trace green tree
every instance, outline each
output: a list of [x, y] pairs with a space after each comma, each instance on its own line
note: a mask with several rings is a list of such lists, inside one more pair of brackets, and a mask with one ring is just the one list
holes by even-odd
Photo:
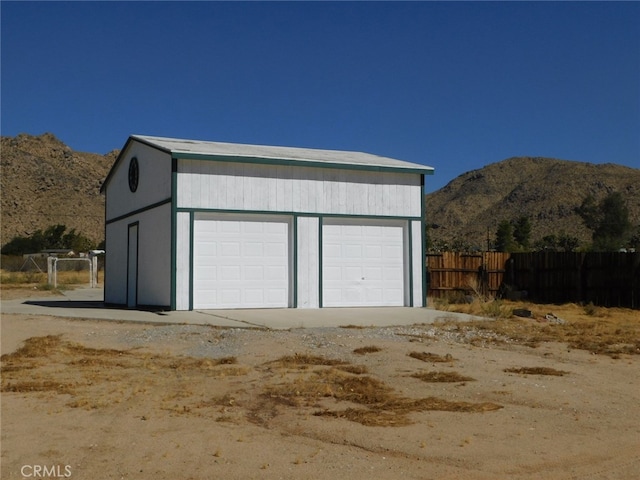
[[508, 220], [504, 220], [500, 222], [497, 228], [495, 246], [496, 250], [502, 252], [513, 252], [517, 250], [517, 245], [514, 239], [513, 232], [513, 225]]
[[636, 251], [640, 251], [640, 225], [637, 225], [633, 231], [633, 232], [630, 237], [628, 244], [629, 247], [635, 249]]
[[525, 216], [520, 216], [515, 222], [513, 231], [513, 235], [514, 239], [520, 246], [521, 250], [528, 251], [530, 246], [531, 227], [531, 223], [529, 217]]
[[8, 255], [20, 255], [39, 252], [46, 249], [70, 249], [76, 252], [85, 252], [94, 248], [94, 242], [83, 235], [78, 233], [73, 229], [67, 232], [67, 226], [58, 224], [49, 227], [43, 231], [38, 230], [28, 237], [16, 236], [9, 242], [2, 247], [1, 253]]
[[571, 236], [563, 232], [558, 235], [553, 234], [545, 236], [534, 244], [534, 249], [537, 251], [572, 252], [577, 249], [580, 243], [577, 237]]
[[575, 251], [578, 247], [580, 243], [579, 239], [574, 236], [570, 236], [563, 232], [558, 239], [558, 246], [561, 251], [567, 252], [571, 252]]
[[612, 192], [597, 204], [594, 198], [590, 195], [583, 201], [577, 212], [582, 218], [584, 223], [592, 232], [592, 249], [596, 251], [615, 251], [627, 245], [630, 240], [632, 229], [632, 225], [629, 219], [629, 210], [623, 196], [620, 192]]

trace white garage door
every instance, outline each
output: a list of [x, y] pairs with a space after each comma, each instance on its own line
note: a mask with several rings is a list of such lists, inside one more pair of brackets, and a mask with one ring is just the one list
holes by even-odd
[[372, 224], [324, 223], [322, 228], [323, 254], [322, 258], [323, 266], [323, 306], [330, 307], [355, 306], [401, 306], [405, 305], [404, 232], [404, 224]]
[[198, 214], [194, 224], [194, 252], [193, 307], [201, 309], [247, 308], [276, 308], [289, 306], [289, 220], [284, 217], [268, 219], [247, 216], [225, 217]]

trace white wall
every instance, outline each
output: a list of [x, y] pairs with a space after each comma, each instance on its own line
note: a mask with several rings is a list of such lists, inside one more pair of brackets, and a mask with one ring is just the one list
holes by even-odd
[[340, 170], [324, 168], [298, 167], [208, 161], [178, 160], [178, 208], [190, 208], [267, 211], [329, 214], [420, 217], [423, 196], [420, 175], [390, 172], [375, 172], [360, 170]]
[[[106, 221], [110, 220], [167, 199], [171, 196], [171, 157], [166, 153], [134, 141], [130, 143], [119, 163], [114, 171], [107, 187], [106, 200]], [[128, 176], [130, 160], [134, 157], [138, 158], [139, 168], [139, 185], [135, 193], [129, 190]]]
[[107, 303], [120, 304], [126, 304], [127, 270], [127, 252], [128, 230], [126, 221], [106, 224], [106, 251], [107, 253], [105, 263], [105, 282], [104, 301]]
[[139, 277], [138, 294], [138, 303], [142, 305], [158, 305], [167, 306], [171, 304], [171, 207], [169, 203], [139, 215], [139, 252], [138, 257], [139, 261], [138, 272]]
[[177, 215], [176, 232], [176, 240], [177, 244], [176, 255], [176, 310], [189, 310], [190, 304], [190, 255], [191, 243], [190, 232], [191, 224], [190, 213], [186, 212], [179, 212]]
[[412, 246], [412, 257], [413, 287], [413, 307], [421, 307], [425, 306], [425, 298], [423, 298], [423, 269], [426, 260], [423, 255], [422, 240], [423, 240], [422, 231], [423, 227], [421, 221], [412, 221], [411, 224]]
[[170, 227], [171, 211], [170, 203], [138, 214], [116, 222], [108, 223], [106, 227], [106, 250], [107, 254], [105, 268], [105, 303], [125, 304], [127, 299], [127, 253], [128, 225], [135, 222], [139, 222], [138, 282], [138, 305], [150, 305], [169, 306], [171, 302], [170, 296], [171, 284], [171, 231]]
[[297, 217], [297, 224], [297, 308], [319, 308], [319, 217]]

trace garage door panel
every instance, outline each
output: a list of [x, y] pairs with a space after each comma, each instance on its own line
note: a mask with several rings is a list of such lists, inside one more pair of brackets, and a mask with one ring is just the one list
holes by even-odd
[[250, 305], [262, 304], [264, 300], [264, 291], [261, 289], [245, 289], [244, 291], [246, 303]]
[[201, 214], [194, 222], [194, 279], [193, 308], [256, 308], [287, 307], [289, 302], [289, 220], [283, 217], [279, 220], [270, 220], [242, 217], [230, 219], [219, 216]]
[[286, 256], [287, 252], [287, 245], [280, 243], [268, 243], [264, 245], [264, 255], [267, 257], [272, 257], [281, 258], [282, 256]]
[[239, 221], [225, 221], [217, 225], [210, 225], [211, 231], [219, 231], [223, 233], [230, 233], [237, 234], [241, 232], [241, 225]]
[[241, 298], [241, 294], [239, 289], [222, 289], [219, 296], [221, 304], [235, 304], [239, 303]]
[[354, 245], [346, 244], [342, 250], [345, 259], [358, 259], [362, 257], [362, 246], [359, 244]]
[[404, 306], [405, 277], [404, 272], [404, 225], [399, 223], [391, 224], [351, 224], [328, 223], [323, 225], [323, 306]]
[[403, 278], [403, 269], [400, 267], [388, 267], [381, 269], [382, 279], [386, 281], [395, 281], [400, 282]]
[[263, 256], [263, 243], [254, 242], [244, 244], [243, 255], [248, 256], [256, 256], [260, 257]]
[[268, 266], [265, 270], [266, 275], [265, 276], [265, 280], [270, 281], [276, 281], [280, 282], [287, 277], [287, 268], [283, 266]]
[[402, 246], [391, 246], [387, 245], [382, 248], [383, 254], [383, 258], [388, 259], [395, 260], [400, 257], [401, 257], [403, 253], [403, 249]]
[[366, 246], [365, 247], [365, 257], [368, 258], [382, 258], [382, 247], [379, 245], [368, 245]]
[[362, 267], [358, 265], [359, 266], [346, 266], [342, 269], [341, 273], [345, 273], [343, 280], [348, 281], [357, 281], [363, 278], [363, 271]]
[[215, 266], [206, 265], [202, 265], [200, 269], [194, 276], [194, 280], [205, 281], [203, 282], [213, 281], [217, 280], [217, 274], [218, 268]]
[[243, 270], [244, 270], [243, 274], [243, 278], [250, 282], [255, 281], [261, 281], [265, 280], [264, 271], [264, 267], [260, 266], [245, 266]]
[[[219, 244], [221, 256], [226, 257], [239, 256], [241, 252], [239, 243], [235, 242], [227, 242], [221, 241]], [[202, 254], [217, 257], [218, 253], [218, 245], [214, 245], [210, 252], [203, 251]], [[215, 231], [210, 233], [216, 233]]]
[[383, 269], [380, 267], [367, 267], [364, 269], [363, 276], [366, 278], [377, 280], [383, 280]]
[[280, 303], [287, 302], [288, 292], [286, 289], [266, 289], [267, 301], [270, 303]]

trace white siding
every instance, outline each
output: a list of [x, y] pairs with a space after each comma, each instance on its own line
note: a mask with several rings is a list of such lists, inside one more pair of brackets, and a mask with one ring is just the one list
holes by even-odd
[[[106, 196], [106, 217], [107, 221], [165, 200], [171, 196], [171, 155], [137, 142], [131, 142], [124, 156], [119, 163], [110, 180]], [[136, 192], [131, 192], [129, 188], [128, 177], [130, 160], [134, 157], [138, 158], [139, 168], [139, 183]]]
[[176, 310], [189, 310], [190, 304], [190, 286], [189, 282], [190, 276], [190, 251], [191, 247], [190, 230], [191, 221], [190, 220], [190, 213], [181, 212], [177, 213], [176, 238], [176, 304], [175, 306]]
[[412, 259], [413, 281], [413, 307], [423, 307], [425, 300], [423, 297], [423, 267], [425, 260], [423, 256], [422, 243], [423, 239], [422, 234], [422, 223], [419, 221], [412, 221], [411, 225], [412, 243]]
[[320, 168], [189, 160], [180, 160], [178, 167], [177, 206], [182, 208], [261, 211], [354, 215], [419, 217], [421, 213], [422, 189], [419, 174], [342, 170]]
[[107, 224], [106, 230], [107, 240], [106, 247], [107, 255], [105, 267], [106, 282], [105, 289], [105, 302], [109, 303], [122, 304], [126, 303], [127, 273], [127, 255], [128, 225], [139, 221], [138, 284], [138, 304], [147, 305], [170, 306], [171, 276], [171, 232], [170, 227], [171, 209], [169, 203], [151, 210], [148, 210], [119, 221]]
[[121, 221], [106, 225], [106, 252], [107, 252], [105, 264], [105, 281], [104, 302], [114, 304], [125, 304], [127, 292], [127, 242], [128, 236], [127, 221]]
[[139, 229], [138, 280], [138, 304], [143, 305], [154, 305], [167, 306], [171, 304], [170, 294], [171, 290], [171, 230], [170, 226], [171, 206], [167, 204], [152, 210], [144, 212], [137, 217], [140, 223]]
[[319, 308], [319, 217], [298, 217], [297, 222], [297, 280], [298, 284], [297, 289], [297, 308]]

